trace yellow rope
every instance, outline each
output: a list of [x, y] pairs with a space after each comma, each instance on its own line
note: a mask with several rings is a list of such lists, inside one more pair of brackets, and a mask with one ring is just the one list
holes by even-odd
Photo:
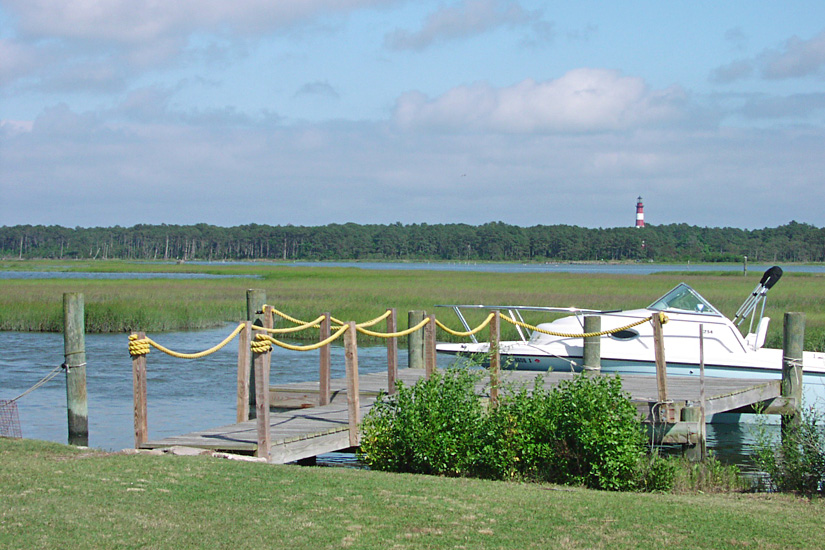
[[[652, 320], [652, 317], [646, 318], [619, 328], [599, 332], [583, 333], [576, 334], [574, 333], [561, 333], [544, 330], [532, 325], [515, 320], [501, 313], [502, 319], [512, 324], [517, 325], [530, 330], [553, 336], [571, 338], [583, 338], [601, 336], [616, 333], [642, 324]], [[663, 325], [667, 322], [667, 317], [661, 312], [658, 314]]]
[[252, 353], [265, 353], [271, 350], [271, 344], [294, 351], [311, 351], [322, 347], [334, 341], [349, 329], [349, 325], [344, 325], [328, 338], [312, 345], [301, 346], [288, 344], [280, 341], [266, 334], [257, 334], [251, 345]]
[[436, 321], [437, 326], [448, 333], [455, 336], [460, 336], [464, 337], [474, 335], [480, 331], [489, 324], [494, 316], [491, 312], [486, 319], [476, 328], [465, 332], [461, 332], [453, 330], [446, 326], [444, 324], [437, 320]]
[[[314, 321], [309, 322], [300, 320], [276, 309], [274, 307], [265, 305], [264, 308], [271, 307], [274, 314], [297, 325], [304, 325], [308, 328], [320, 328], [319, 321], [324, 318], [321, 316]], [[371, 320], [356, 324], [357, 327], [370, 327], [387, 318], [392, 313], [388, 309], [385, 313]], [[330, 317], [331, 322], [339, 326], [342, 326], [346, 323], [334, 317]], [[277, 329], [268, 329], [268, 332], [277, 332]]]
[[161, 345], [147, 337], [139, 340], [136, 333], [129, 336], [129, 351], [131, 356], [148, 355], [150, 346], [154, 347], [160, 351], [174, 357], [186, 359], [197, 359], [209, 355], [218, 351], [224, 347], [242, 331], [246, 323], [240, 323], [230, 335], [219, 344], [209, 349], [195, 353], [186, 353], [176, 352]]
[[402, 331], [391, 333], [382, 333], [371, 331], [356, 325], [356, 330], [360, 333], [371, 336], [381, 338], [403, 337], [415, 332], [425, 326], [430, 321], [429, 316], [415, 326]]
[[282, 334], [286, 333], [299, 332], [308, 328], [320, 328], [319, 322], [324, 319], [323, 314], [316, 319], [294, 327], [280, 328], [276, 328], [254, 327], [258, 330], [262, 330], [272, 334]]

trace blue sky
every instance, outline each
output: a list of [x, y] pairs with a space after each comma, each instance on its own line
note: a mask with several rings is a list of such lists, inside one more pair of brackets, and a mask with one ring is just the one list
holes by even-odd
[[384, 0], [175, 0], [0, 0], [0, 225], [51, 224], [70, 226], [207, 223], [226, 226], [250, 223], [313, 225], [347, 222], [569, 224], [591, 227], [614, 227], [634, 224], [636, 196], [644, 196], [647, 223], [756, 228], [777, 226], [794, 220], [822, 227], [825, 184], [825, 2], [550, 2], [483, 0], [416, 2]]

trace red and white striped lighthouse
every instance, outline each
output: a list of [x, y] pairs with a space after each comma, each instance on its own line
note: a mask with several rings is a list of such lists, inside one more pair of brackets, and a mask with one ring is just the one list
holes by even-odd
[[641, 195], [637, 198], [636, 213], [636, 220], [635, 227], [640, 228], [644, 227], [645, 223], [644, 222], [644, 208]]

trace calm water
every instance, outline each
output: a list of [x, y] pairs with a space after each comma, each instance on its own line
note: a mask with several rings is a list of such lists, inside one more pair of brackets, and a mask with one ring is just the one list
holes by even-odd
[[[234, 423], [237, 368], [237, 339], [218, 352], [199, 360], [176, 359], [153, 349], [148, 357], [147, 388], [148, 392], [149, 436], [153, 439]], [[126, 334], [88, 334], [86, 341], [90, 446], [110, 450], [134, 447], [132, 370]], [[63, 338], [61, 334], [12, 332], [0, 332], [0, 399], [14, 399], [63, 362]], [[17, 401], [23, 437], [67, 443], [67, 427], [65, 374], [61, 374], [45, 385]], [[272, 359], [271, 384], [317, 380], [318, 352], [297, 352], [276, 348]], [[165, 333], [151, 335], [155, 341], [175, 351], [194, 352], [209, 348], [220, 342], [235, 328], [233, 324], [224, 328], [201, 331]], [[359, 348], [359, 373], [386, 371], [386, 347], [363, 347]], [[332, 346], [332, 377], [342, 378], [346, 375], [342, 346]], [[407, 366], [406, 351], [399, 351], [399, 368]], [[452, 358], [439, 356], [439, 367], [446, 367]]]

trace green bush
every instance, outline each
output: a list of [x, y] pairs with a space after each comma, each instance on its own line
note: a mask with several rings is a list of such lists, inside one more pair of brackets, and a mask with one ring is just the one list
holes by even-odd
[[822, 425], [822, 414], [812, 407], [803, 411], [798, 422], [783, 426], [782, 440], [778, 443], [770, 437], [768, 431], [763, 429], [758, 433], [754, 463], [768, 476], [769, 482], [773, 489], [780, 491], [790, 491], [808, 494], [825, 494], [825, 431]]
[[620, 378], [578, 376], [547, 390], [538, 379], [533, 388], [504, 388], [498, 407], [488, 407], [474, 389], [479, 377], [467, 370], [453, 369], [418, 382], [414, 387], [398, 386], [395, 395], [383, 397], [364, 419], [360, 458], [372, 468], [391, 471], [504, 479], [512, 478], [570, 484], [581, 484], [598, 489], [623, 490], [648, 487], [646, 482], [640, 483], [639, 464], [644, 452], [644, 440], [641, 422], [634, 407], [622, 390]]
[[428, 379], [422, 379], [412, 387], [398, 383], [394, 395], [383, 395], [366, 416], [361, 427], [362, 435], [360, 459], [374, 469], [390, 471], [459, 476], [474, 470], [474, 464], [478, 451], [478, 437], [484, 423], [483, 406], [473, 387], [480, 377], [471, 371], [455, 369], [442, 373], [436, 372]]

